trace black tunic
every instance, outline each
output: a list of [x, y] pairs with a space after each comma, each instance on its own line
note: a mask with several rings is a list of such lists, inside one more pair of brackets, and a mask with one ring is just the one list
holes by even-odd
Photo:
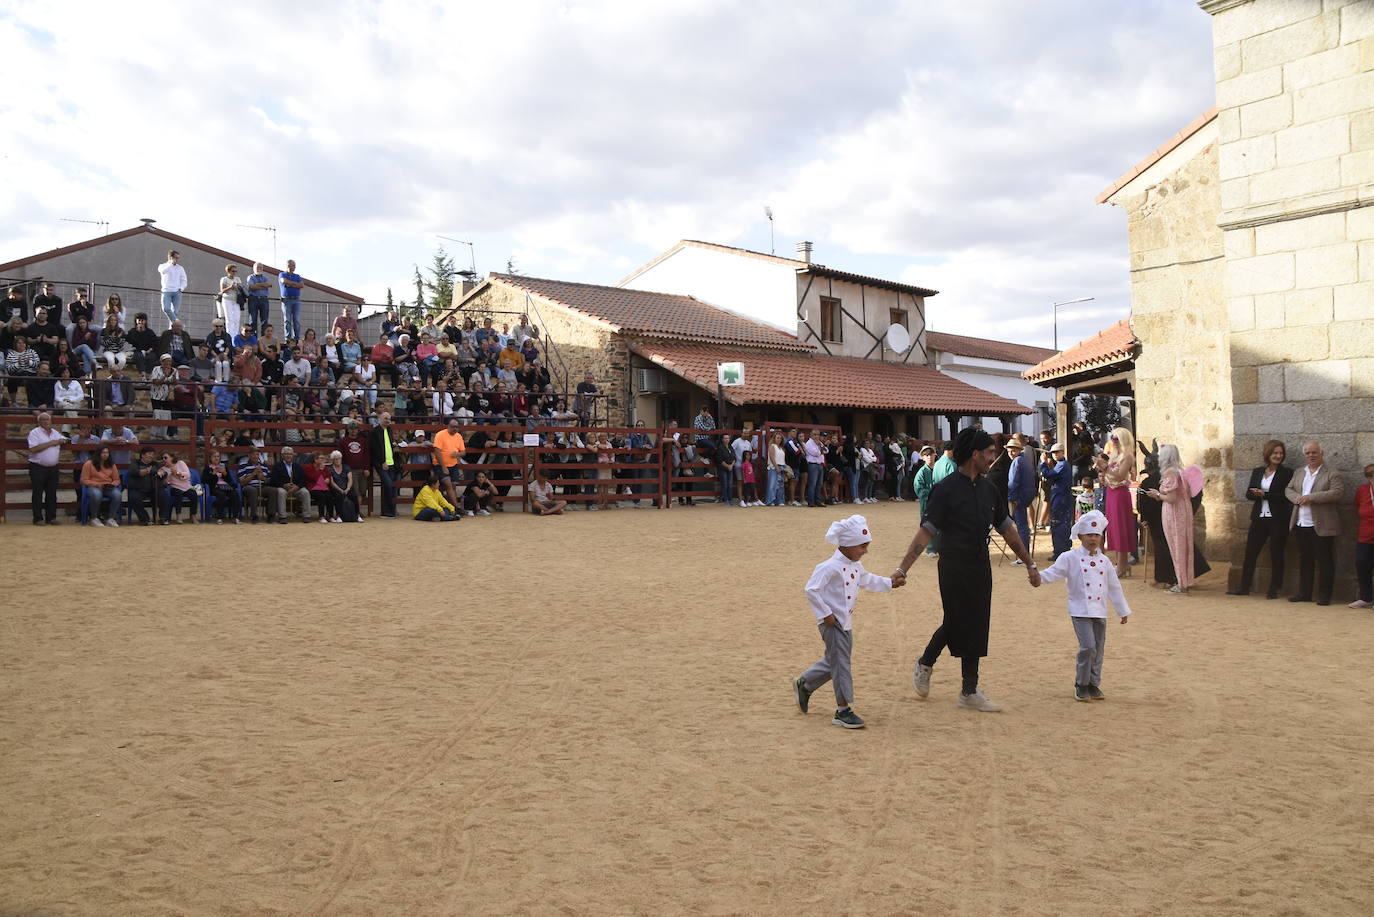
[[1000, 496], [994, 483], [985, 477], [973, 479], [957, 471], [933, 486], [922, 524], [941, 536], [938, 572], [944, 615], [944, 627], [951, 655], [958, 657], [981, 657], [987, 655], [992, 589], [992, 576], [988, 549], [989, 533], [994, 529], [1001, 531], [1008, 523], [1007, 504]]

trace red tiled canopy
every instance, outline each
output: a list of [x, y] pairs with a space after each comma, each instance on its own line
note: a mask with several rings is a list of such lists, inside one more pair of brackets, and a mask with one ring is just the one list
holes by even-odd
[[927, 367], [809, 354], [707, 346], [643, 339], [630, 345], [635, 352], [694, 384], [715, 391], [717, 363], [740, 361], [744, 364], [746, 385], [724, 388], [725, 400], [733, 404], [789, 404], [990, 416], [1034, 413], [1031, 409]]
[[1130, 324], [1130, 318], [1125, 318], [1090, 338], [1078, 343], [1032, 367], [1021, 375], [1035, 384], [1045, 385], [1055, 378], [1132, 359], [1138, 344]]

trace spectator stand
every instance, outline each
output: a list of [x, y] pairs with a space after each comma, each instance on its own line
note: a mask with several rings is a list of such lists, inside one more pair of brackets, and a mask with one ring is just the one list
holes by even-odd
[[[665, 431], [626, 427], [587, 427], [560, 426], [536, 428], [524, 432], [541, 437], [541, 445], [529, 449], [534, 454], [527, 481], [541, 471], [560, 492], [559, 497], [571, 505], [611, 503], [623, 500], [649, 500], [651, 505], [662, 505], [666, 491], [666, 455], [661, 446]], [[656, 438], [661, 445], [650, 448], [635, 448], [613, 445], [608, 449], [614, 460], [609, 463], [597, 461], [597, 446], [586, 441], [588, 435], [603, 434], [627, 443], [632, 433], [647, 434]], [[585, 443], [581, 448], [559, 445], [561, 435], [575, 434]], [[611, 471], [611, 477], [603, 480], [597, 473], [603, 470]], [[630, 494], [619, 494], [620, 487], [629, 487]]]

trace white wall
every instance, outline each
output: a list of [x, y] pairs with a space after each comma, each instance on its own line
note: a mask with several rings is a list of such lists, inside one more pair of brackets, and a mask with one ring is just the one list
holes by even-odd
[[[884, 289], [816, 275], [796, 275], [795, 299], [802, 301], [802, 310], [808, 320], [809, 328], [798, 320], [797, 333], [801, 340], [833, 355], [916, 365], [926, 365], [924, 306], [923, 298]], [[883, 347], [875, 347], [875, 337], [880, 340], [887, 331], [891, 308], [907, 311], [907, 326], [912, 342], [910, 350], [899, 355]], [[841, 306], [841, 342], [820, 342], [822, 297], [839, 299]]]
[[[1016, 377], [967, 369], [950, 369], [942, 367], [941, 371], [954, 378], [984, 390], [1015, 401], [1030, 408], [1038, 408], [1042, 403], [1053, 409], [1053, 392]], [[990, 433], [1022, 433], [1028, 435], [1038, 435], [1043, 425], [1042, 415], [1038, 413], [1014, 417], [1012, 429], [1004, 430], [996, 418], [987, 418], [983, 420], [984, 429]], [[941, 436], [949, 436], [948, 425], [940, 420]], [[1002, 364], [1009, 367], [1014, 364]]]
[[657, 264], [625, 283], [626, 288], [639, 290], [692, 296], [743, 316], [770, 324], [791, 333], [796, 333], [795, 269], [786, 264], [692, 246], [685, 246]]

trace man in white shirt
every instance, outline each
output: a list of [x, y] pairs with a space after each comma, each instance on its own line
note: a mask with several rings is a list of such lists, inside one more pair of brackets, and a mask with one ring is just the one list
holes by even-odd
[[34, 526], [59, 524], [56, 515], [56, 498], [59, 475], [60, 449], [68, 439], [51, 426], [51, 413], [41, 412], [37, 417], [38, 425], [29, 432], [27, 438], [29, 473], [31, 484], [31, 503]]
[[167, 261], [159, 265], [157, 270], [160, 276], [161, 304], [168, 321], [170, 329], [177, 318], [182, 294], [188, 284], [186, 271], [179, 263], [179, 251], [169, 250]]
[[1338, 507], [1344, 500], [1343, 480], [1338, 472], [1325, 466], [1323, 449], [1317, 441], [1309, 441], [1302, 447], [1307, 467], [1294, 472], [1285, 492], [1294, 508], [1292, 523], [1299, 550], [1299, 587], [1297, 593], [1290, 597], [1289, 602], [1305, 602], [1314, 600], [1314, 567], [1316, 584], [1316, 605], [1330, 605], [1334, 584], [1334, 542], [1340, 531]]

